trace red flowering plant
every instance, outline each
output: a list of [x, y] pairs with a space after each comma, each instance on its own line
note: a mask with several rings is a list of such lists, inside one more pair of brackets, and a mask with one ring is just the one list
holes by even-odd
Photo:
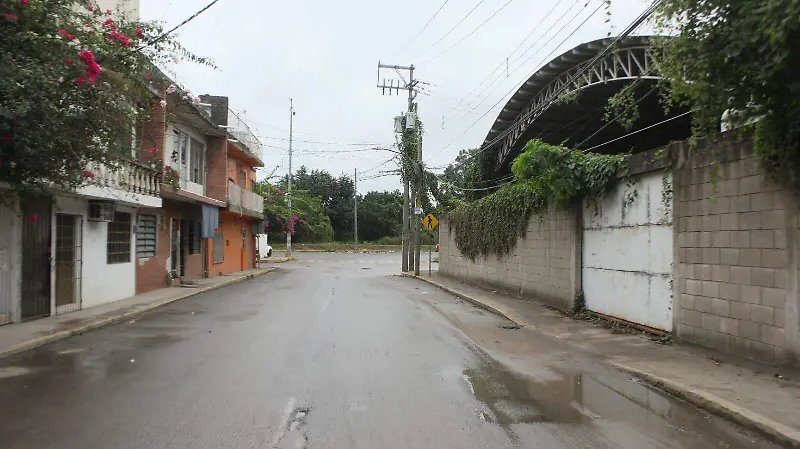
[[86, 182], [85, 171], [93, 164], [113, 165], [134, 153], [144, 153], [154, 145], [144, 136], [136, 142], [139, 151], [134, 151], [131, 133], [149, 119], [154, 111], [143, 106], [157, 103], [169, 84], [163, 77], [146, 75], [160, 73], [157, 67], [169, 61], [182, 60], [214, 66], [210, 60], [193, 55], [171, 36], [163, 36], [164, 30], [159, 23], [132, 20], [122, 11], [106, 11], [91, 0], [79, 0], [83, 7], [76, 7], [76, 0], [0, 0], [0, 137], [0, 182], [7, 183], [15, 193], [48, 191], [54, 188], [70, 190]]

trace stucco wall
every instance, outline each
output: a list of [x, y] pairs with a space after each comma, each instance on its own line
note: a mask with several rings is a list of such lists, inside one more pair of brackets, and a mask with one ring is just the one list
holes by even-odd
[[[102, 222], [92, 222], [88, 220], [88, 199], [57, 196], [55, 200], [54, 213], [62, 213], [79, 215], [83, 216], [82, 243], [82, 308], [86, 308], [115, 301], [135, 295], [136, 288], [135, 259], [135, 235], [131, 231], [131, 256], [129, 262], [111, 264], [107, 264], [107, 233], [108, 223]], [[136, 209], [122, 206], [118, 204], [116, 208], [118, 212], [130, 213], [133, 221], [136, 215]]]
[[475, 283], [512, 292], [517, 295], [543, 301], [563, 309], [570, 309], [580, 288], [580, 228], [576, 210], [551, 210], [547, 213], [531, 215], [525, 236], [509, 254], [500, 257], [492, 255], [471, 260], [460, 253], [445, 217], [440, 227], [440, 256], [439, 273], [471, 283]]

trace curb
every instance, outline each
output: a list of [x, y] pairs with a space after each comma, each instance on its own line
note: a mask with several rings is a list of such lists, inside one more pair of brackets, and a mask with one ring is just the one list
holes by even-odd
[[[641, 380], [645, 383], [659, 390], [676, 397], [758, 433], [789, 447], [800, 449], [800, 431], [774, 421], [764, 416], [748, 410], [716, 396], [670, 380], [665, 379], [634, 367], [610, 361], [605, 361], [609, 366]], [[490, 312], [494, 313], [511, 321], [520, 326], [563, 341], [573, 346], [586, 350], [583, 346], [564, 339], [557, 335], [544, 331], [516, 317], [511, 313], [505, 312], [434, 281], [402, 272], [399, 276], [420, 280]]]
[[266, 268], [261, 271], [233, 279], [217, 284], [195, 289], [185, 294], [159, 302], [145, 305], [118, 316], [114, 316], [94, 321], [75, 328], [65, 330], [44, 336], [35, 338], [18, 344], [4, 350], [0, 351], [0, 359], [31, 350], [75, 335], [102, 328], [124, 321], [174, 302], [195, 296], [227, 286], [239, 283], [271, 272], [276, 269], [273, 267]]
[[615, 362], [607, 362], [610, 366], [637, 378], [651, 386], [684, 400], [692, 404], [738, 424], [745, 428], [758, 432], [772, 439], [779, 444], [794, 448], [800, 448], [800, 431], [794, 429], [711, 394], [674, 381], [669, 380], [636, 368]]
[[270, 260], [266, 259], [266, 260], [259, 261], [259, 263], [265, 263], [263, 264], [271, 263], [275, 264], [284, 263], [294, 259], [294, 258], [290, 256], [286, 256], [282, 258], [278, 258], [274, 260]]

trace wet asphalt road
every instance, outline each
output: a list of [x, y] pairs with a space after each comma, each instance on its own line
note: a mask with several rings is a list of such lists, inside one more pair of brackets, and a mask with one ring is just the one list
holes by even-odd
[[404, 448], [758, 448], [777, 447], [729, 423], [649, 389], [604, 366], [589, 355], [526, 329], [506, 329], [512, 324], [414, 280], [391, 276], [399, 263], [398, 255], [305, 254], [268, 275], [166, 306], [130, 322], [99, 330], [0, 361], [0, 448]]

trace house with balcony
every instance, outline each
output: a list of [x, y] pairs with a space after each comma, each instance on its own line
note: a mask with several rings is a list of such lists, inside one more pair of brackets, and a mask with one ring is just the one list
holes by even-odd
[[139, 150], [141, 158], [150, 158], [163, 167], [163, 180], [160, 191], [163, 204], [159, 210], [139, 209], [136, 218], [136, 293], [142, 293], [170, 285], [189, 284], [198, 279], [209, 277], [212, 273], [211, 238], [219, 224], [219, 211], [226, 206], [226, 201], [210, 195], [209, 156], [219, 147], [226, 145], [231, 135], [212, 121], [209, 105], [199, 103], [180, 88], [169, 88], [164, 94], [166, 107], [157, 107], [143, 130], [143, 143]]
[[226, 129], [230, 137], [224, 144], [212, 148], [209, 154], [209, 195], [224, 202], [224, 207], [220, 210], [219, 227], [215, 229], [212, 243], [210, 276], [221, 275], [256, 267], [256, 235], [264, 232], [264, 199], [254, 192], [256, 177], [256, 168], [265, 166], [260, 158], [261, 143], [243, 119], [230, 109], [228, 97], [204, 95], [200, 97], [202, 103], [210, 105], [212, 120], [222, 129]]

